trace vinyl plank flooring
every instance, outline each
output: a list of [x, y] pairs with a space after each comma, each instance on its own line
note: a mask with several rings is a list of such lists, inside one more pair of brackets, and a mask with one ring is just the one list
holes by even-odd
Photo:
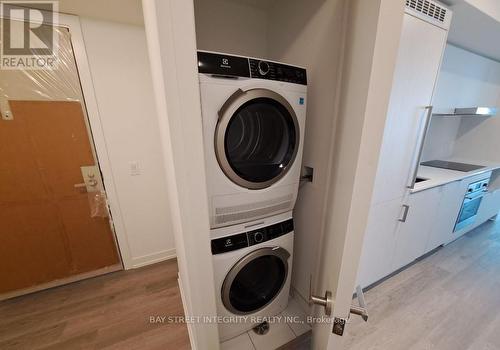
[[447, 350], [500, 350], [500, 339], [498, 331], [500, 327], [500, 233], [500, 222], [488, 222], [458, 240], [442, 248], [432, 255], [418, 262], [365, 293], [370, 316], [367, 324], [356, 317], [352, 317], [345, 336], [346, 349], [380, 350], [398, 350], [403, 349], [422, 350], [426, 349]]
[[177, 282], [177, 265], [175, 259], [134, 270], [117, 272], [94, 278], [0, 302], [0, 349], [147, 349], [172, 349], [181, 350], [190, 348], [187, 330], [185, 324], [150, 323], [149, 316], [183, 315], [182, 303]]
[[312, 335], [312, 331], [310, 329], [309, 331], [301, 335], [290, 342], [277, 349], [280, 350], [310, 350], [312, 345], [311, 340]]
[[[488, 222], [462, 238], [441, 249], [370, 290], [365, 295], [370, 314], [369, 322], [365, 323], [355, 316], [350, 319], [345, 338], [346, 350], [448, 349], [459, 350], [500, 350], [500, 255], [500, 223]], [[135, 270], [117, 272], [64, 286], [0, 302], [0, 349], [75, 349], [140, 350], [171, 349], [182, 350], [191, 348], [185, 324], [149, 323], [149, 316], [183, 315], [182, 304], [177, 283], [177, 264], [172, 260]], [[307, 349], [311, 346], [309, 333], [283, 348]]]

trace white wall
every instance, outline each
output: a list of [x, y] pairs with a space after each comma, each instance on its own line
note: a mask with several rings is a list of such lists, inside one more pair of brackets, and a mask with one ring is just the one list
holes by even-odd
[[196, 33], [197, 39], [197, 48], [201, 50], [215, 51], [255, 57], [266, 57], [268, 48], [267, 44], [268, 12], [263, 8], [232, 0], [195, 0]]
[[[500, 106], [500, 63], [459, 48], [452, 45], [447, 46], [433, 102], [436, 112], [451, 112], [457, 107], [492, 106]], [[423, 158], [425, 160], [454, 157], [484, 160], [500, 161], [500, 141], [498, 137], [500, 133], [500, 118], [446, 118], [434, 117], [427, 138]]]
[[[169, 215], [167, 191], [150, 69], [144, 29], [138, 26], [114, 23], [82, 18], [81, 23], [101, 119], [120, 209], [124, 223], [127, 241], [119, 244], [128, 244], [131, 255], [130, 267], [136, 267], [175, 256], [174, 241]], [[138, 176], [131, 176], [129, 166], [130, 161], [138, 161], [142, 173]]]
[[342, 49], [343, 1], [335, 0], [315, 0], [309, 1], [291, 0], [276, 0], [271, 8], [269, 28], [269, 54], [272, 59], [306, 67], [308, 78], [307, 112], [303, 164], [314, 168], [314, 182], [305, 184], [301, 187], [294, 212], [295, 226], [295, 243], [292, 285], [304, 299], [308, 299], [310, 275], [316, 282], [318, 260], [323, 234], [327, 188], [334, 135], [336, 97], [335, 93], [340, 80], [339, 65]]

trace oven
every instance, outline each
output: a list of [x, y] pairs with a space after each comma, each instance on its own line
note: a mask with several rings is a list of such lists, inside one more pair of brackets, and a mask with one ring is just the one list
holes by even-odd
[[472, 183], [468, 186], [455, 226], [454, 231], [455, 232], [473, 224], [474, 223], [478, 213], [484, 194], [488, 191], [489, 179], [483, 179], [483, 180]]

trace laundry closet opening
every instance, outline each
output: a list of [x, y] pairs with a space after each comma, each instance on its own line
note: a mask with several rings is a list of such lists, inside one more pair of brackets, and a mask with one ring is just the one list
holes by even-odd
[[211, 242], [218, 316], [298, 316], [300, 321], [271, 324], [269, 334], [259, 335], [250, 329], [257, 324], [219, 324], [220, 340], [250, 344], [258, 349], [259, 343], [270, 342], [278, 347], [299, 337], [307, 337], [310, 328], [304, 317], [313, 313], [308, 303], [311, 285], [316, 285], [322, 251], [324, 213], [331, 158], [334, 144], [336, 105], [345, 16], [344, 1], [332, 0], [296, 1], [230, 0], [194, 0], [199, 72], [211, 231]]

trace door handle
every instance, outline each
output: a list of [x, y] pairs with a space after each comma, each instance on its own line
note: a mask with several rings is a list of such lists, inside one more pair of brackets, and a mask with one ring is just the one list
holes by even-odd
[[426, 111], [425, 122], [423, 131], [419, 140], [420, 144], [418, 146], [418, 150], [416, 162], [414, 165], [412, 176], [410, 183], [406, 188], [414, 189], [416, 182], [417, 175], [421, 160], [426, 137], [429, 129], [431, 120], [432, 118], [433, 106], [425, 106]]
[[409, 205], [403, 205], [404, 210], [403, 217], [397, 221], [404, 222], [402, 223], [406, 222], [408, 214], [410, 207]]
[[330, 316], [333, 307], [333, 303], [332, 294], [330, 291], [326, 291], [324, 297], [322, 297], [316, 296], [312, 294], [312, 276], [310, 276], [309, 297], [309, 305], [314, 305], [312, 304], [323, 306], [324, 308], [325, 315]]
[[89, 179], [87, 183], [82, 183], [74, 184], [74, 188], [87, 188], [88, 186], [92, 187], [96, 187], [98, 185], [98, 181], [94, 179]]
[[366, 304], [364, 297], [364, 294], [362, 288], [358, 285], [356, 289], [356, 293], [359, 305], [360, 306], [356, 306], [352, 305], [350, 311], [353, 315], [354, 314], [361, 316], [364, 321], [367, 322], [368, 320], [368, 314]]
[[[330, 316], [334, 305], [332, 294], [330, 291], [326, 290], [324, 297], [316, 296], [312, 294], [312, 276], [310, 277], [309, 296], [309, 305], [319, 305], [324, 307], [324, 311], [326, 316]], [[359, 306], [351, 305], [350, 308], [350, 313], [361, 316], [365, 322], [368, 320], [368, 314], [364, 297], [364, 293], [359, 285], [356, 290]]]

